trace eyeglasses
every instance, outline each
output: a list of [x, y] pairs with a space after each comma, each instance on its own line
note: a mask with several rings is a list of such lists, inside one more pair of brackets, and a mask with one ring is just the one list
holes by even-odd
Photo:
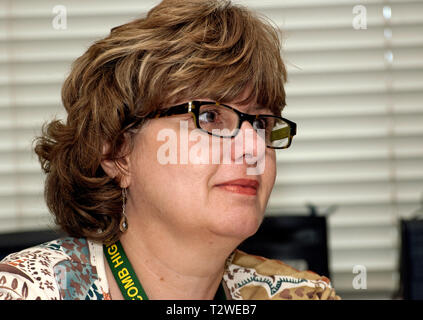
[[234, 138], [240, 130], [241, 126], [244, 121], [248, 121], [256, 131], [263, 128], [265, 134], [266, 146], [275, 149], [285, 149], [290, 146], [294, 135], [296, 135], [296, 123], [282, 117], [271, 115], [253, 115], [241, 112], [229, 106], [215, 102], [191, 101], [186, 103], [171, 107], [165, 110], [157, 110], [148, 115], [147, 118], [156, 118], [189, 113], [193, 115], [197, 128], [211, 135], [226, 138]]

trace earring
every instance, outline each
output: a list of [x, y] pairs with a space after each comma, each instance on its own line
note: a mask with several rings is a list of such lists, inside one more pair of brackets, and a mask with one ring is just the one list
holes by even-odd
[[119, 227], [121, 232], [123, 233], [127, 231], [128, 227], [128, 224], [126, 214], [125, 212], [126, 206], [127, 191], [126, 188], [122, 188], [122, 216]]

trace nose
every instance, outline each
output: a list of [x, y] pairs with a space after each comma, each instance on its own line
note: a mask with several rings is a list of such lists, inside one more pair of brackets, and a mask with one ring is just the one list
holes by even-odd
[[234, 163], [244, 163], [244, 158], [247, 163], [251, 165], [256, 163], [264, 158], [266, 150], [265, 133], [263, 129], [255, 130], [250, 122], [246, 119], [244, 119], [238, 132], [234, 139], [233, 158]]

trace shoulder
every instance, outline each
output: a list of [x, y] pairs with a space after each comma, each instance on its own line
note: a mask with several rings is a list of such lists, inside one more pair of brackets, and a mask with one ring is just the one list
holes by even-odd
[[13, 253], [4, 258], [0, 263], [0, 299], [52, 299], [57, 298], [59, 294], [54, 275], [53, 267], [62, 261], [71, 259], [63, 250], [59, 240], [55, 240], [50, 242], [33, 247], [25, 249], [19, 252]]
[[94, 283], [96, 276], [96, 271], [90, 262], [90, 255], [88, 241], [83, 238], [66, 237], [52, 241], [11, 254], [5, 258], [0, 263], [0, 299], [71, 299], [80, 298], [90, 293], [94, 296], [94, 293], [89, 291]]
[[248, 254], [239, 250], [235, 250], [227, 260], [226, 269], [224, 275], [224, 280], [233, 298], [237, 300], [256, 300], [269, 299], [274, 300], [297, 299], [308, 300], [331, 299], [341, 299], [336, 294], [328, 278], [309, 271], [300, 271], [286, 264], [281, 261]]

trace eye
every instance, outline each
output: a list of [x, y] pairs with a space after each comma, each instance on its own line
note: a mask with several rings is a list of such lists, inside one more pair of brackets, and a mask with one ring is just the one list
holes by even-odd
[[265, 129], [270, 128], [270, 124], [268, 123], [268, 119], [266, 118], [259, 118], [254, 121], [254, 128], [257, 129]]
[[215, 109], [208, 109], [210, 110], [206, 110], [200, 113], [199, 118], [200, 121], [202, 122], [211, 123], [215, 122], [218, 118], [219, 114], [219, 111]]

